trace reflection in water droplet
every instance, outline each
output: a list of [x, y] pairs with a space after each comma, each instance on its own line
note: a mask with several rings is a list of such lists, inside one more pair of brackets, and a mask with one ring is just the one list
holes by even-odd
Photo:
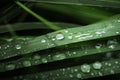
[[18, 44], [16, 45], [15, 46], [16, 49], [21, 49], [21, 45]]
[[77, 75], [77, 78], [82, 78], [82, 76], [79, 72]]
[[26, 68], [27, 67], [31, 66], [31, 62], [29, 61], [24, 61], [23, 64]]
[[90, 65], [86, 64], [85, 64], [81, 66], [81, 70], [82, 72], [89, 73], [90, 71], [90, 67], [91, 69]]
[[14, 64], [10, 64], [6, 66], [6, 70], [11, 70], [15, 69], [15, 65]]
[[52, 57], [54, 58], [52, 59], [57, 60], [61, 60], [66, 58], [66, 55], [64, 54], [58, 54]]
[[64, 35], [59, 33], [59, 34], [56, 35], [56, 39], [59, 40], [60, 40], [64, 39]]
[[102, 64], [100, 62], [97, 62], [93, 63], [93, 68], [96, 69], [101, 69], [102, 68]]

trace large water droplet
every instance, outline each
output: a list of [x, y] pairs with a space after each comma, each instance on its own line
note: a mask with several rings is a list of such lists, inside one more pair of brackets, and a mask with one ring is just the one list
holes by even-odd
[[59, 40], [60, 40], [64, 39], [64, 35], [60, 33], [56, 35], [56, 39]]
[[11, 70], [15, 69], [15, 65], [14, 64], [10, 64], [6, 66], [6, 70]]
[[91, 68], [90, 65], [86, 64], [85, 64], [81, 66], [81, 71], [87, 73], [89, 73]]
[[26, 68], [27, 67], [31, 66], [31, 62], [29, 61], [24, 61], [23, 64]]
[[21, 45], [18, 44], [16, 45], [15, 46], [16, 49], [21, 49]]
[[93, 63], [93, 68], [96, 69], [101, 69], [102, 68], [102, 64], [100, 62], [97, 62]]
[[52, 57], [54, 58], [52, 59], [57, 60], [61, 60], [66, 58], [66, 55], [64, 54], [58, 54]]

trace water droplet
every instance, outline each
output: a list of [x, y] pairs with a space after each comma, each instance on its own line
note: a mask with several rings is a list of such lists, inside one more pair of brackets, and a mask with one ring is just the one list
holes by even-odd
[[47, 63], [48, 62], [46, 58], [43, 58], [42, 61], [43, 63]]
[[29, 61], [24, 61], [23, 64], [26, 68], [27, 67], [31, 66], [31, 62]]
[[45, 43], [46, 41], [47, 40], [43, 39], [42, 38], [41, 43]]
[[82, 78], [82, 76], [79, 72], [77, 75], [77, 78]]
[[54, 58], [52, 59], [57, 60], [62, 60], [66, 58], [66, 55], [64, 54], [58, 54], [52, 57]]
[[97, 62], [93, 63], [93, 68], [96, 69], [101, 69], [102, 68], [102, 64], [100, 62]]
[[86, 64], [85, 64], [81, 66], [81, 70], [82, 72], [89, 73], [90, 71], [90, 67], [91, 69], [90, 65]]
[[100, 72], [98, 72], [99, 76], [103, 76], [104, 75]]
[[102, 46], [102, 44], [98, 44], [94, 47], [97, 49], [100, 49]]
[[116, 32], [116, 34], [119, 34], [120, 32]]
[[115, 73], [114, 70], [110, 70], [110, 73], [113, 74]]
[[120, 20], [117, 20], [117, 22], [120, 22]]
[[72, 79], [73, 75], [72, 74], [69, 75]]
[[72, 36], [68, 36], [68, 39], [73, 39], [73, 37]]
[[36, 55], [35, 56], [34, 54], [33, 59], [37, 60], [41, 58], [38, 54]]
[[15, 65], [14, 64], [10, 64], [6, 66], [6, 70], [11, 70], [15, 69]]
[[115, 48], [118, 43], [116, 40], [108, 40], [107, 44], [108, 46], [108, 48], [113, 49]]
[[21, 49], [21, 45], [18, 44], [16, 45], [15, 46], [16, 49]]
[[68, 33], [68, 30], [65, 30], [66, 33]]
[[56, 39], [59, 40], [60, 40], [64, 39], [64, 35], [59, 33], [59, 34], [56, 35]]

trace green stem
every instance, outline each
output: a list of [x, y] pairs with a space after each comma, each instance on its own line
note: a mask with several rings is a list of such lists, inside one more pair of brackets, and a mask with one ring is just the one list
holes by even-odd
[[41, 16], [37, 14], [25, 6], [25, 5], [18, 1], [15, 1], [15, 3], [27, 12], [36, 18], [40, 21], [42, 22], [50, 28], [54, 30], [60, 30], [61, 28], [55, 25]]

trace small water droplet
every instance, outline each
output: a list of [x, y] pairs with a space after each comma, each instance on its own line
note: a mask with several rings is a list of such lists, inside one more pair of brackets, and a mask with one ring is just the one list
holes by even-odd
[[6, 66], [6, 70], [11, 70], [15, 69], [15, 65], [14, 64], [10, 64]]
[[73, 37], [72, 36], [68, 36], [68, 39], [73, 39]]
[[104, 75], [100, 72], [98, 72], [99, 76], [103, 76]]
[[98, 44], [94, 47], [97, 49], [100, 49], [102, 46], [102, 44]]
[[42, 38], [41, 43], [45, 43], [46, 41], [47, 40], [43, 39]]
[[64, 35], [60, 33], [56, 35], [56, 39], [59, 40], [60, 40], [64, 39]]
[[82, 78], [82, 76], [79, 72], [77, 75], [77, 78]]
[[18, 44], [16, 45], [15, 46], [16, 49], [21, 49], [21, 45]]
[[57, 60], [62, 60], [66, 58], [66, 55], [64, 54], [58, 54], [52, 57], [54, 58], [52, 59]]
[[115, 73], [114, 70], [110, 70], [110, 73], [113, 74]]
[[91, 68], [90, 65], [86, 64], [83, 64], [81, 67], [81, 71], [87, 73], [89, 73]]
[[37, 60], [41, 58], [38, 54], [36, 55], [35, 56], [34, 54], [33, 59]]
[[47, 63], [48, 62], [46, 58], [43, 58], [42, 61], [43, 63]]
[[93, 68], [96, 69], [101, 69], [102, 68], [102, 64], [100, 62], [97, 62], [93, 63]]
[[116, 34], [119, 34], [120, 32], [116, 32]]
[[72, 74], [69, 75], [72, 79], [73, 75]]
[[113, 49], [115, 48], [118, 43], [116, 40], [108, 40], [107, 44], [108, 46], [108, 48]]
[[120, 20], [117, 20], [117, 22], [120, 22]]
[[31, 62], [29, 61], [24, 61], [23, 64], [26, 68], [27, 67], [31, 66]]

